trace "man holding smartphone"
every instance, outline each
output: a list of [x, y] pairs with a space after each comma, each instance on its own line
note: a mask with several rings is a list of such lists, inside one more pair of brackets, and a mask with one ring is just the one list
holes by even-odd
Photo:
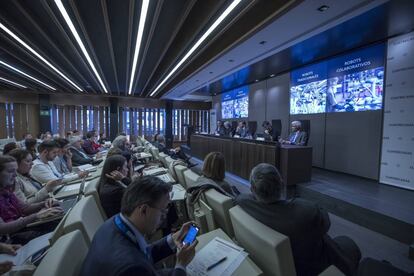
[[186, 275], [186, 267], [194, 257], [195, 253], [196, 240], [190, 243], [183, 243], [189, 229], [195, 226], [192, 222], [185, 223], [180, 230], [163, 238], [152, 244], [148, 244], [145, 237], [155, 232], [165, 216], [170, 202], [170, 193], [172, 186], [153, 176], [146, 176], [134, 180], [125, 191], [121, 205], [121, 213], [114, 216], [106, 221], [100, 228], [95, 235], [87, 256], [83, 264], [81, 275], [159, 275], [153, 264], [175, 253], [176, 257], [175, 267], [165, 272], [169, 275]]

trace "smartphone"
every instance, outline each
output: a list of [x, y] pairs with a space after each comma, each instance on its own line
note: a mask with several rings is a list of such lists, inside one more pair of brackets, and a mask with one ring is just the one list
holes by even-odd
[[197, 234], [199, 230], [199, 229], [195, 224], [191, 225], [189, 231], [188, 230], [187, 234], [182, 243], [184, 244], [182, 245], [190, 244], [194, 242]]

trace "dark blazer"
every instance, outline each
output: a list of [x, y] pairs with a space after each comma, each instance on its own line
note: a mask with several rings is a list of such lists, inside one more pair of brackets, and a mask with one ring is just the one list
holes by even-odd
[[[107, 183], [100, 183], [99, 190], [99, 197], [103, 208], [108, 218], [113, 216], [121, 211], [121, 202], [123, 194], [124, 194], [125, 188], [118, 183], [111, 179], [107, 179]], [[122, 181], [126, 186], [130, 184], [131, 180], [128, 178], [124, 178]]]
[[[305, 145], [306, 143], [307, 137], [307, 133], [304, 131], [298, 131], [300, 132], [296, 135], [296, 133], [296, 132], [290, 134], [288, 138], [288, 142], [289, 141], [293, 140], [292, 144], [297, 145]], [[295, 138], [295, 134], [296, 136]]]
[[89, 155], [93, 155], [99, 152], [99, 149], [95, 149], [93, 146], [93, 145], [92, 141], [88, 140], [84, 140], [83, 145], [82, 143], [82, 147], [85, 153], [87, 153]]
[[215, 134], [219, 134], [220, 136], [224, 136], [225, 134], [225, 130], [224, 126], [221, 126], [216, 128]]
[[[93, 161], [93, 159], [92, 158], [83, 156], [80, 151], [84, 151], [83, 150], [74, 148], [75, 147], [70, 147], [70, 150], [72, 154], [72, 165], [74, 166], [78, 166], [87, 164], [91, 164]], [[87, 156], [87, 155], [85, 152], [84, 154]]]
[[324, 239], [330, 226], [330, 221], [327, 212], [319, 209], [317, 205], [302, 199], [294, 199], [286, 201], [278, 201], [274, 203], [267, 204], [259, 202], [252, 195], [241, 195], [235, 199], [240, 207], [256, 219], [271, 228], [289, 237], [293, 255], [297, 275], [317, 275], [330, 264]]
[[263, 137], [264, 137], [266, 141], [276, 141], [278, 140], [277, 133], [273, 128], [269, 129], [268, 130], [269, 133], [267, 135], [264, 131], [263, 133]]
[[247, 128], [239, 128], [241, 129], [236, 129], [235, 134], [235, 135], [239, 135], [241, 138], [245, 138], [249, 136], [250, 134]]
[[[105, 222], [98, 230], [95, 235], [83, 264], [80, 275], [83, 276], [99, 276], [103, 275], [108, 276], [126, 276], [137, 275], [154, 276], [158, 274], [150, 260], [148, 260], [137, 244], [121, 233], [115, 224], [113, 216]], [[164, 238], [150, 245], [153, 263], [155, 263], [173, 254], [174, 253], [168, 245], [166, 238]], [[181, 269], [171, 269], [170, 276], [185, 276], [186, 272]]]

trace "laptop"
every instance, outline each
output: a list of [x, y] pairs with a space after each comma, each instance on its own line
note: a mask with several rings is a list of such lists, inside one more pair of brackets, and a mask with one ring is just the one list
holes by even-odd
[[74, 184], [68, 185], [63, 185], [57, 189], [53, 192], [55, 198], [58, 199], [62, 199], [70, 197], [76, 197], [76, 195], [78, 195], [80, 190], [85, 186], [86, 178], [82, 178], [82, 179], [81, 183]]
[[67, 213], [81, 198], [84, 194], [86, 179], [87, 178], [83, 178], [83, 180], [79, 188], [78, 194], [75, 196], [63, 199], [64, 200], [60, 203], [60, 207], [64, 210], [64, 213]]

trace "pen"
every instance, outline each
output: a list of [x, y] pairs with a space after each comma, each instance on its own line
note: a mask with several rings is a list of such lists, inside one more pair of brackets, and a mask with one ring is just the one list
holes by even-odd
[[207, 267], [207, 271], [208, 271], [220, 264], [226, 260], [228, 258], [225, 256], [219, 260], [215, 263]]

